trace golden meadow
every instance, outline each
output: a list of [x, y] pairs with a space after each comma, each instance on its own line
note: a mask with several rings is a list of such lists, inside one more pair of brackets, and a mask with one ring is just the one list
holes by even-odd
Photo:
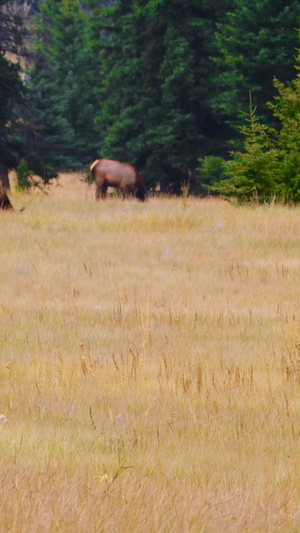
[[44, 195], [40, 190], [21, 196], [13, 190], [10, 196], [16, 209], [26, 205], [24, 213], [0, 213], [0, 268], [1, 284], [0, 307], [0, 471], [1, 475], [0, 532], [190, 532], [299, 531], [300, 523], [300, 209], [280, 206], [236, 207], [219, 199], [151, 198], [147, 203], [111, 198], [96, 204], [93, 190], [74, 175], [66, 175]]

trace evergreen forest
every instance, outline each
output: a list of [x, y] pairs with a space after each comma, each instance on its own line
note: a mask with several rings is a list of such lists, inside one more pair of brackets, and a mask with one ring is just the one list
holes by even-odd
[[4, 186], [9, 187], [8, 170], [13, 169], [40, 176], [46, 182], [62, 171], [87, 171], [91, 162], [100, 157], [127, 162], [137, 167], [149, 191], [159, 183], [161, 192], [179, 194], [186, 184], [194, 195], [219, 194], [241, 200], [300, 202], [300, 115], [299, 32], [300, 1], [286, 0], [72, 0], [0, 0], [0, 174]]

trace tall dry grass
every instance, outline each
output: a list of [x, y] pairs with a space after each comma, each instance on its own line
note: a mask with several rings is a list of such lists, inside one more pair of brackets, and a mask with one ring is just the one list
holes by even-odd
[[47, 196], [38, 191], [27, 196], [11, 194], [15, 208], [27, 204], [24, 213], [0, 213], [0, 321], [0, 452], [1, 485], [0, 506], [0, 530], [4, 532], [186, 532], [297, 531], [300, 527], [300, 329], [300, 209], [277, 206], [238, 208], [216, 199], [151, 199], [146, 203], [116, 199], [95, 203], [93, 189], [80, 182], [78, 176], [63, 176], [60, 187], [53, 187]]

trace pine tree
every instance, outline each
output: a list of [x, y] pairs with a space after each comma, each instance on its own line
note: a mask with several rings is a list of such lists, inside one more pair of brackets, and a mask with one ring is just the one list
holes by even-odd
[[[288, 202], [300, 202], [300, 72], [288, 87], [274, 78], [274, 89], [278, 92], [274, 102], [267, 105], [280, 126], [276, 129], [263, 124], [256, 119], [251, 105], [248, 123], [240, 129], [245, 138], [243, 151], [232, 152], [232, 159], [223, 165], [224, 174], [229, 178], [216, 185], [211, 189], [227, 196], [233, 196], [242, 201], [250, 200], [254, 197], [260, 202], [268, 202], [272, 200]], [[300, 71], [300, 52], [297, 58], [297, 70]]]
[[[93, 158], [99, 143], [100, 135], [94, 123], [96, 111], [96, 89], [100, 82], [100, 53], [90, 35], [90, 13], [85, 3], [77, 1], [61, 1], [45, 0], [40, 7], [41, 12], [36, 23], [35, 30], [37, 35], [35, 43], [34, 67], [30, 74], [29, 88], [33, 115], [31, 119], [35, 124], [36, 137], [31, 135], [27, 143], [33, 147], [37, 143], [40, 161], [44, 169], [44, 177], [49, 177], [59, 170], [84, 168]], [[37, 160], [31, 164], [37, 165]]]
[[0, 1], [0, 178], [5, 188], [9, 188], [8, 174], [8, 170], [17, 164], [19, 152], [18, 145], [15, 141], [13, 133], [17, 126], [18, 112], [23, 100], [24, 90], [20, 75], [20, 68], [18, 64], [14, 64], [8, 60], [5, 54], [8, 52], [17, 52], [22, 43], [24, 35], [24, 31], [21, 18], [7, 13], [6, 9], [8, 2], [4, 0]]
[[222, 72], [215, 82], [219, 90], [213, 104], [218, 111], [227, 118], [233, 126], [241, 125], [244, 113], [248, 112], [248, 95], [251, 90], [257, 118], [272, 125], [276, 123], [266, 104], [275, 94], [273, 83], [274, 75], [284, 83], [292, 80], [294, 76], [294, 55], [298, 46], [298, 38], [296, 28], [299, 23], [300, 1], [291, 0], [267, 0], [257, 1], [235, 0], [235, 5], [227, 15], [227, 21], [219, 24], [216, 40], [216, 59]]
[[209, 103], [212, 91], [212, 76], [215, 64], [210, 60], [216, 15], [205, 1], [193, 2], [173, 2], [169, 0], [135, 1], [126, 2], [118, 0], [114, 9], [107, 11], [103, 24], [107, 27], [108, 38], [103, 45], [103, 83], [100, 95], [101, 106], [98, 122], [104, 138], [100, 155], [129, 162], [138, 167], [149, 186], [159, 180], [163, 189], [179, 192], [181, 183], [192, 176], [199, 157], [213, 150], [218, 138], [219, 123], [215, 120], [210, 110]]
[[73, 161], [71, 156], [72, 144], [74, 137], [74, 133], [68, 121], [65, 116], [61, 101], [61, 96], [57, 91], [57, 86], [54, 73], [46, 62], [42, 54], [35, 57], [35, 64], [30, 76], [30, 80], [28, 84], [30, 103], [25, 112], [26, 128], [24, 132], [25, 151], [24, 156], [30, 168], [46, 182], [50, 179], [57, 176], [58, 170], [74, 168]]

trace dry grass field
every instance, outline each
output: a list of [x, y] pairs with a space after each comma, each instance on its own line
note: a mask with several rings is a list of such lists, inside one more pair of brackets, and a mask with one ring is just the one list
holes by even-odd
[[132, 533], [201, 532], [286, 532], [300, 529], [300, 209], [279, 206], [239, 208], [217, 199], [152, 198], [146, 203], [111, 198], [96, 204], [93, 187], [89, 188], [75, 175], [66, 175], [44, 195], [39, 190], [26, 195], [10, 194], [14, 208], [27, 207], [23, 213], [0, 213], [0, 321], [0, 469], [1, 475], [0, 532]]

